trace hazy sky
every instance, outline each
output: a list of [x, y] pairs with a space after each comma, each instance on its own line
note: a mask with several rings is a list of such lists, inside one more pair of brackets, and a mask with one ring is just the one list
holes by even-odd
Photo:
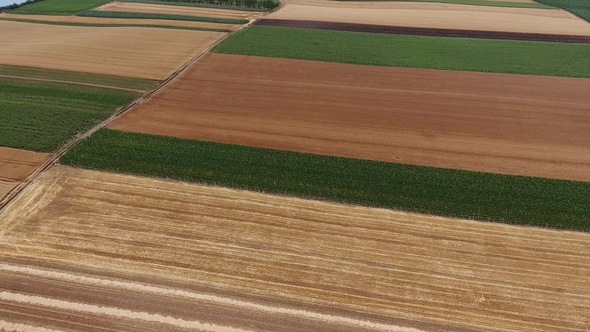
[[25, 1], [27, 0], [0, 0], [0, 7], [1, 7], [15, 3], [20, 3]]

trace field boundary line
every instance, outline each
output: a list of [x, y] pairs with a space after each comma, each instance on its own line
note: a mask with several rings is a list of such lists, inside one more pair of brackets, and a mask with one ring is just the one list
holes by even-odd
[[146, 90], [133, 89], [113, 86], [96, 84], [79, 82], [50, 79], [27, 77], [10, 75], [6, 75], [0, 74], [0, 78], [10, 78], [27, 80], [45, 82], [63, 83], [68, 84], [80, 85], [93, 87], [106, 88], [127, 91], [144, 93]]
[[212, 49], [220, 43], [235, 33], [250, 25], [257, 20], [253, 20], [238, 29], [225, 35], [200, 52], [184, 64], [165, 80], [157, 86], [143, 95], [117, 111], [106, 119], [97, 124], [85, 132], [79, 134], [67, 142], [58, 150], [52, 154], [45, 162], [23, 181], [6, 195], [0, 202], [0, 216], [15, 198], [27, 187], [45, 171], [52, 167], [62, 156], [78, 143], [106, 126], [130, 110], [139, 105], [164, 88], [187, 69], [191, 65], [196, 62], [205, 55]]

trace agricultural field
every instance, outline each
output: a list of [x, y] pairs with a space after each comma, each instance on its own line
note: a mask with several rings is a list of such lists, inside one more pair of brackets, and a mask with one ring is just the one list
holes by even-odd
[[438, 69], [458, 71], [470, 71], [552, 76], [562, 76], [590, 78], [590, 44], [562, 43], [483, 39], [433, 37], [320, 30], [262, 26], [253, 26], [237, 32], [215, 47], [212, 52], [217, 53], [249, 55], [368, 65]]
[[3, 147], [0, 147], [0, 201], [16, 186], [34, 172], [49, 156], [48, 154], [39, 153]]
[[[589, 234], [508, 226], [287, 198], [237, 190], [203, 186], [55, 166], [29, 187], [0, 218], [3, 235], [0, 239], [0, 324], [83, 331], [95, 326], [117, 330], [168, 331], [184, 330], [227, 331], [486, 331], [583, 330], [590, 307], [590, 284], [582, 277], [589, 274], [590, 257], [580, 254], [589, 251]], [[30, 310], [42, 314], [30, 316]]]
[[[544, 5], [533, 0], [383, 0], [381, 1], [402, 2], [421, 2], [442, 3], [446, 3], [464, 5], [486, 6], [503, 7], [533, 8], [555, 8], [551, 6]], [[342, 1], [356, 1], [365, 3], [369, 3], [372, 1], [362, 0], [339, 0]], [[299, 1], [295, 0], [295, 4]]]
[[217, 18], [225, 18], [250, 21], [259, 17], [264, 14], [263, 12], [245, 11], [214, 8], [198, 7], [180, 6], [164, 5], [145, 3], [140, 3], [122, 2], [115, 1], [94, 9], [100, 11], [130, 12], [137, 13], [167, 14], [171, 15], [194, 16]]
[[245, 24], [249, 22], [248, 20], [234, 19], [227, 18], [205, 17], [184, 15], [162, 14], [145, 13], [123, 12], [108, 11], [90, 10], [77, 13], [77, 16], [88, 17], [114, 18], [133, 19], [167, 20], [193, 21], [226, 24]]
[[26, 5], [22, 7], [9, 11], [16, 14], [32, 14], [55, 15], [70, 15], [78, 13], [78, 12], [100, 6], [111, 1], [111, 0], [59, 0], [45, 0]]
[[225, 33], [197, 31], [130, 27], [118, 28], [73, 27], [4, 21], [0, 21], [0, 28], [4, 33], [0, 37], [0, 42], [3, 46], [0, 50], [0, 64], [35, 67], [58, 70], [63, 70], [132, 77], [157, 80], [164, 80], [186, 63], [224, 35]]
[[365, 8], [329, 7], [322, 7], [314, 5], [302, 5], [290, 3], [280, 10], [264, 17], [270, 19], [317, 21], [376, 25], [467, 30], [568, 35], [579, 35], [590, 36], [590, 24], [564, 10], [549, 9], [487, 7], [429, 3], [386, 2], [386, 5]]
[[11, 14], [1, 13], [0, 20], [30, 23], [71, 26], [102, 27], [145, 27], [158, 28], [181, 29], [206, 31], [221, 32], [229, 32], [237, 30], [241, 28], [242, 24], [230, 24], [195, 21], [169, 20], [153, 19], [139, 19], [99, 17], [66, 16], [44, 15], [29, 15]]

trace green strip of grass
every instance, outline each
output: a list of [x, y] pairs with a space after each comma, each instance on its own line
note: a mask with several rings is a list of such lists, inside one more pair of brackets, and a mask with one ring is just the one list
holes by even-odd
[[280, 5], [280, 2], [277, 0], [271, 0], [274, 4], [268, 8], [260, 7], [263, 5], [262, 0], [258, 0], [259, 6], [257, 7], [247, 7], [243, 5], [243, 1], [233, 2], [228, 1], [224, 2], [219, 1], [217, 2], [208, 2], [204, 1], [198, 2], [191, 2], [175, 0], [162, 1], [154, 0], [118, 0], [122, 2], [143, 3], [164, 5], [181, 6], [195, 7], [212, 8], [225, 9], [247, 11], [264, 12], [268, 12], [273, 10], [269, 8], [274, 8]]
[[203, 31], [218, 32], [232, 32], [232, 30], [228, 29], [202, 28], [198, 27], [174, 26], [168, 25], [138, 24], [111, 24], [89, 23], [67, 22], [61, 22], [38, 20], [23, 19], [9, 18], [0, 18], [0, 20], [12, 21], [19, 22], [27, 23], [44, 24], [50, 25], [71, 26], [94, 27], [134, 27], [157, 28], [173, 29], [184, 30]]
[[248, 20], [237, 19], [221, 18], [190, 16], [183, 15], [163, 14], [141, 13], [126, 12], [106, 11], [86, 10], [77, 14], [78, 16], [89, 17], [117, 18], [140, 19], [156, 19], [169, 20], [192, 21], [216, 23], [231, 24], [245, 24], [249, 22]]
[[71, 15], [79, 12], [85, 10], [97, 7], [112, 1], [110, 0], [44, 0], [38, 2], [32, 3], [10, 11], [11, 13], [18, 14], [32, 14], [55, 15]]
[[252, 26], [237, 32], [215, 47], [212, 52], [322, 61], [370, 65], [489, 72], [590, 78], [590, 44], [576, 44], [480, 39], [432, 37], [304, 29], [260, 26]]
[[100, 170], [172, 179], [340, 202], [396, 209], [447, 216], [565, 229], [590, 230], [590, 183], [503, 175], [405, 165], [382, 162], [325, 156], [149, 135], [102, 129], [78, 145], [59, 160], [62, 164]]
[[535, 0], [536, 2], [550, 6], [565, 9], [590, 22], [590, 0]]
[[4, 146], [41, 152], [50, 152], [55, 150], [77, 134], [87, 130], [97, 123], [111, 115], [118, 107], [130, 103], [139, 93], [71, 84], [40, 82], [0, 77], [0, 133], [0, 146]]
[[[503, 1], [481, 0], [371, 0], [369, 1], [390, 2], [425, 2], [444, 3], [457, 4], [468, 5], [487, 6], [506, 7], [529, 8], [536, 8], [551, 9], [555, 7], [550, 6], [539, 3], [529, 2], [515, 2]], [[365, 2], [369, 0], [337, 0], [340, 1], [346, 1]]]

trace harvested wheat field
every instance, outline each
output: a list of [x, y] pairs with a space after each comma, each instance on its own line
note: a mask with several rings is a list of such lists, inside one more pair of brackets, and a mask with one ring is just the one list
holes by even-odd
[[221, 188], [55, 166], [31, 185], [0, 217], [0, 328], [16, 324], [62, 330], [90, 330], [95, 326], [117, 330], [166, 331], [190, 328], [211, 331], [506, 331], [582, 331], [590, 321], [590, 255], [590, 234], [511, 226], [341, 205]]
[[500, 173], [590, 181], [590, 95], [590, 80], [584, 79], [365, 66], [233, 55], [209, 54], [196, 66], [192, 66], [166, 88], [109, 125], [111, 129], [314, 153], [440, 167]]
[[80, 23], [83, 24], [126, 24], [149, 25], [160, 25], [197, 28], [216, 29], [236, 30], [242, 27], [242, 25], [191, 21], [171, 20], [149, 19], [106, 18], [96, 17], [66, 16], [44, 15], [33, 15], [0, 13], [0, 18], [33, 20], [48, 22]]
[[[429, 6], [434, 5], [445, 4], [443, 3], [416, 2], [404, 1], [371, 1], [365, 0], [345, 1], [323, 0], [282, 0], [281, 2], [285, 4], [292, 4], [316, 6], [327, 7], [335, 7], [356, 9], [371, 8], [376, 8], [387, 9], [408, 7], [413, 8], [418, 8], [423, 5], [428, 8]], [[529, 3], [535, 3], [535, 0], [488, 0], [491, 2], [506, 2]], [[493, 7], [497, 9], [502, 7]], [[471, 6], [469, 5], [460, 5], [463, 6]]]
[[270, 19], [303, 20], [380, 25], [431, 28], [489, 31], [590, 36], [590, 24], [565, 10], [521, 8], [511, 8], [429, 3], [405, 3], [391, 2], [376, 8], [352, 7], [324, 7], [309, 5], [288, 4], [279, 10], [264, 17]]
[[35, 152], [4, 147], [0, 147], [0, 201], [15, 187], [22, 181], [26, 179], [30, 175], [49, 157], [49, 154]]
[[225, 33], [183, 30], [128, 27], [76, 27], [47, 25], [5, 21], [0, 21], [0, 30], [4, 33], [0, 34], [0, 64], [35, 67], [49, 69], [64, 70], [162, 80], [168, 77], [180, 67], [223, 36]]
[[97, 10], [124, 12], [147, 13], [182, 15], [207, 17], [239, 19], [253, 20], [263, 15], [263, 12], [246, 11], [223, 9], [201, 7], [181, 6], [164, 5], [141, 3], [120, 2], [114, 1], [94, 9]]

